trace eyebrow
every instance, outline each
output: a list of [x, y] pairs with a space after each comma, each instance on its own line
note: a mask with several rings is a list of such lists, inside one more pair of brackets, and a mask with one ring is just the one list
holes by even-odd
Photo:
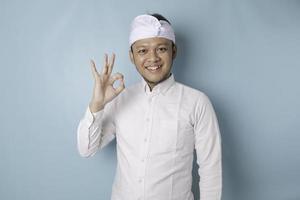
[[[146, 43], [142, 43], [144, 44], [137, 45], [136, 48], [144, 47], [148, 46], [146, 47], [150, 46]], [[168, 45], [170, 44], [164, 42], [162, 43], [157, 44], [157, 46], [164, 45]]]

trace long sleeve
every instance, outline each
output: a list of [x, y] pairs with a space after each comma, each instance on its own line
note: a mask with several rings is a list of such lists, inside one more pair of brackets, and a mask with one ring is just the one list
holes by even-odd
[[195, 111], [195, 118], [196, 120], [194, 128], [195, 130], [195, 145], [197, 156], [197, 162], [199, 166], [198, 172], [200, 177], [199, 188], [200, 186], [200, 200], [220, 200], [222, 191], [222, 168], [221, 145], [221, 138], [217, 118], [212, 105], [210, 101], [207, 96], [205, 96], [198, 105]]
[[77, 146], [79, 153], [82, 157], [89, 157], [94, 155], [98, 150], [102, 148], [114, 139], [115, 135], [115, 126], [113, 120], [113, 112], [111, 104], [107, 104], [104, 109], [96, 113], [91, 113], [89, 107], [87, 107], [84, 117], [80, 120], [77, 131]]

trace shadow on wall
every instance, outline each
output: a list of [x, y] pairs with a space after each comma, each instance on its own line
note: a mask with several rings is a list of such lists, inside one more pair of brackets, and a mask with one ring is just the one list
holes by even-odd
[[186, 72], [186, 70], [185, 70], [188, 66], [187, 61], [188, 57], [186, 56], [190, 54], [188, 46], [192, 46], [188, 43], [191, 41], [186, 40], [186, 39], [183, 34], [181, 34], [178, 30], [176, 33], [176, 34], [177, 55], [173, 64], [172, 68], [172, 72], [174, 75], [176, 81], [182, 82], [184, 79]]
[[[238, 159], [239, 155], [239, 148], [237, 144], [235, 135], [238, 131], [234, 129], [234, 123], [228, 121], [229, 111], [226, 111], [226, 105], [224, 106], [220, 100], [214, 104], [216, 114], [218, 118], [219, 125], [222, 139], [222, 166], [223, 176], [222, 174], [223, 179], [223, 198], [228, 196], [235, 199], [245, 199], [245, 196], [243, 195], [248, 193], [245, 187], [244, 182], [242, 164]], [[225, 191], [230, 194], [224, 193]]]

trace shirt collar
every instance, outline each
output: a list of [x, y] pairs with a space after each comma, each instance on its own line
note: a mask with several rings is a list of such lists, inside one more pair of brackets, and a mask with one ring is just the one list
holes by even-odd
[[175, 83], [174, 75], [172, 73], [168, 78], [155, 86], [152, 90], [151, 92], [150, 89], [146, 81], [142, 78], [142, 82], [143, 90], [146, 94], [158, 94], [160, 93], [165, 94], [168, 89]]

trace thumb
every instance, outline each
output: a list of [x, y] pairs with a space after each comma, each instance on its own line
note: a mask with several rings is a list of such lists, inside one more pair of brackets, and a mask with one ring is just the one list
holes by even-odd
[[109, 81], [111, 85], [113, 85], [115, 81], [120, 80], [120, 81], [125, 77], [120, 73], [119, 72], [115, 73], [112, 77], [111, 75], [110, 81]]
[[120, 78], [120, 83], [118, 87], [116, 88], [115, 89], [117, 95], [122, 92], [125, 88], [124, 78], [122, 78], [121, 80]]

